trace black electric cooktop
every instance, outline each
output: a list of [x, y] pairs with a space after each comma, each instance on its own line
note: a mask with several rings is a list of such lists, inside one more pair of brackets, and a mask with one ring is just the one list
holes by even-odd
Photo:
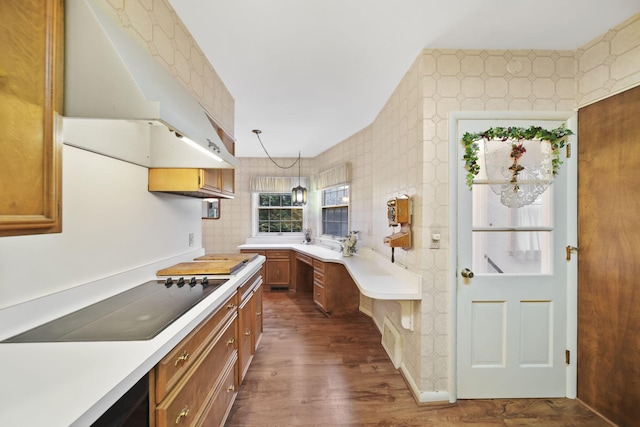
[[2, 341], [15, 343], [36, 342], [75, 342], [98, 341], [125, 341], [148, 340], [153, 338], [188, 310], [227, 281], [229, 279], [181, 279], [153, 280], [89, 306]]

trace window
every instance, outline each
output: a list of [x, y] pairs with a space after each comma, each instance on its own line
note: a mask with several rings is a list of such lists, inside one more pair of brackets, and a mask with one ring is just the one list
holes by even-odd
[[338, 237], [345, 237], [348, 233], [349, 224], [348, 220], [349, 216], [349, 185], [345, 185], [328, 188], [322, 191], [322, 234]]
[[257, 231], [260, 233], [300, 233], [303, 229], [303, 207], [292, 206], [292, 200], [291, 193], [258, 193], [258, 227]]

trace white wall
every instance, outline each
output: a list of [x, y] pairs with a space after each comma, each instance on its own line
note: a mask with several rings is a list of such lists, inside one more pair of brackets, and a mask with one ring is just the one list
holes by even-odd
[[[58, 234], [6, 237], [0, 238], [0, 309], [77, 286], [154, 262], [187, 252], [201, 246], [201, 200], [147, 191], [148, 169], [65, 145], [63, 151], [63, 232]], [[194, 233], [195, 247], [189, 247], [188, 233]]]

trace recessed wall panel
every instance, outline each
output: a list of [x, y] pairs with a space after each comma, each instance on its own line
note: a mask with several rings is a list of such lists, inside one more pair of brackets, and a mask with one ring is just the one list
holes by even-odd
[[547, 367], [552, 366], [552, 354], [553, 332], [551, 327], [552, 323], [553, 305], [552, 301], [520, 301], [520, 308], [521, 317], [520, 322], [520, 335], [521, 339], [520, 352], [520, 359], [519, 363], [521, 367]]
[[506, 333], [506, 301], [474, 301], [472, 304], [472, 351], [471, 363], [472, 367], [504, 367], [505, 363], [506, 345], [505, 341]]

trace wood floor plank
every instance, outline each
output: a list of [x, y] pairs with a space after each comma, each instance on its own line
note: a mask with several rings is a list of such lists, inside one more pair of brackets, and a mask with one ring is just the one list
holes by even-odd
[[569, 399], [522, 399], [460, 400], [454, 404], [422, 405], [417, 404], [400, 372], [393, 367], [381, 344], [381, 336], [371, 319], [363, 314], [332, 318], [327, 317], [315, 307], [309, 293], [269, 292], [264, 295], [264, 332], [260, 344], [225, 425], [229, 427], [316, 426], [423, 426], [454, 427], [472, 425], [481, 427], [506, 426], [583, 427], [600, 427], [611, 426], [577, 401]]

